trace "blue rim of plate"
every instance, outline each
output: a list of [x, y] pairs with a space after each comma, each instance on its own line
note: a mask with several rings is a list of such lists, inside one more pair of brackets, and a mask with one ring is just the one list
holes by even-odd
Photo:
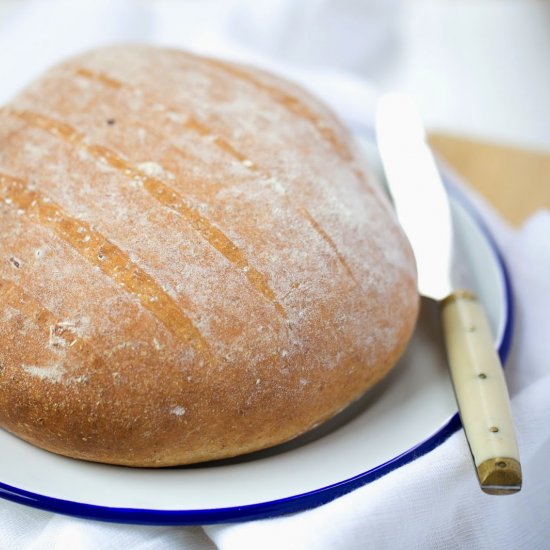
[[[308, 492], [276, 500], [226, 508], [183, 510], [156, 510], [110, 507], [81, 503], [45, 496], [14, 487], [0, 482], [0, 497], [21, 504], [48, 511], [81, 518], [127, 524], [160, 525], [193, 525], [226, 523], [265, 519], [299, 512], [314, 508], [327, 503], [362, 486], [372, 482], [428, 453], [440, 445], [461, 428], [460, 418], [457, 412], [439, 429], [425, 440], [392, 459], [354, 477]], [[511, 349], [514, 316], [513, 305], [513, 295], [509, 273], [500, 251], [491, 233], [470, 201], [453, 183], [451, 177], [442, 169], [443, 180], [450, 194], [467, 212], [476, 223], [490, 246], [500, 269], [504, 286], [504, 297], [505, 324], [498, 350], [501, 361], [505, 363]], [[373, 135], [372, 129], [364, 129], [366, 134]]]

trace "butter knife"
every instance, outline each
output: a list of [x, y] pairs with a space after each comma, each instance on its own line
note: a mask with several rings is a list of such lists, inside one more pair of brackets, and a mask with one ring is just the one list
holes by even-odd
[[522, 475], [518, 450], [507, 388], [501, 365], [483, 308], [471, 289], [460, 287], [453, 278], [453, 252], [455, 248], [451, 211], [448, 197], [432, 154], [428, 146], [421, 118], [413, 99], [401, 94], [387, 94], [380, 99], [376, 115], [377, 142], [388, 185], [398, 219], [412, 246], [417, 263], [419, 291], [421, 295], [439, 301], [449, 367], [460, 416], [476, 469], [480, 487], [486, 493], [498, 495], [515, 493], [521, 489]]

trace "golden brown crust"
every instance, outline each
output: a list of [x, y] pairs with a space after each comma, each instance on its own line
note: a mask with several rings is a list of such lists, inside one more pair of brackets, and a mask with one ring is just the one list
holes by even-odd
[[368, 182], [349, 135], [326, 108], [296, 86], [260, 71], [174, 51], [141, 46], [120, 46], [92, 52], [55, 67], [0, 112], [0, 425], [24, 439], [54, 452], [88, 460], [136, 466], [164, 466], [230, 457], [284, 442], [331, 417], [387, 373], [404, 349], [412, 331], [418, 308], [414, 263], [411, 252], [382, 195]]

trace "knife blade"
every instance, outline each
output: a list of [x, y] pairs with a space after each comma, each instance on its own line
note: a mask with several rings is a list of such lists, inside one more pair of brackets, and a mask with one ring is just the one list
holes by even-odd
[[509, 397], [501, 363], [494, 345], [494, 340], [482, 306], [472, 291], [457, 284], [453, 277], [453, 256], [456, 246], [449, 200], [433, 156], [426, 141], [426, 135], [418, 109], [412, 98], [402, 94], [391, 93], [383, 96], [379, 102], [376, 115], [377, 144], [389, 189], [398, 219], [410, 242], [416, 259], [420, 295], [439, 301], [450, 373], [462, 423], [476, 469], [481, 490], [490, 494], [511, 494], [521, 490], [522, 476], [519, 454], [512, 417]]

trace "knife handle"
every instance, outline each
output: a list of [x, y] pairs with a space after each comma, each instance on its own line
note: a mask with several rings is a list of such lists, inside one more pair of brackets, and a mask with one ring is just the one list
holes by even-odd
[[494, 346], [492, 335], [484, 312], [475, 295], [468, 291], [456, 291], [442, 302], [442, 317], [451, 376], [462, 423], [475, 464], [481, 489], [488, 494], [510, 494], [521, 490], [522, 476], [519, 455], [512, 418], [509, 397], [501, 363]]

